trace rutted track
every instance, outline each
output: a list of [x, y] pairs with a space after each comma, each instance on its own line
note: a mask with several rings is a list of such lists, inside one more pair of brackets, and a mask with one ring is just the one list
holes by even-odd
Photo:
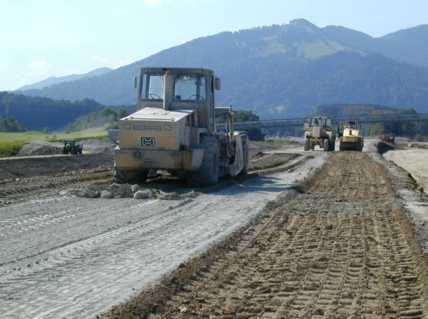
[[[65, 196], [54, 196], [28, 200], [0, 208], [0, 314], [6, 318], [79, 318], [92, 317], [133, 294], [160, 276], [173, 269], [193, 255], [205, 250], [207, 246], [231, 233], [257, 215], [266, 203], [304, 177], [314, 168], [322, 165], [324, 153], [319, 156], [301, 161], [299, 165], [294, 165], [289, 171], [228, 184], [212, 192], [190, 199], [137, 201], [130, 199], [90, 199]], [[60, 187], [54, 188], [57, 194]]]
[[412, 228], [396, 197], [383, 167], [363, 153], [336, 153], [331, 156], [327, 165], [303, 193], [266, 214], [264, 219], [233, 237], [224, 250], [214, 249], [215, 255], [208, 255], [190, 262], [164, 280], [161, 285], [145, 292], [127, 304], [115, 308], [109, 315], [116, 318], [145, 316], [151, 313], [158, 318], [428, 318], [428, 281], [427, 264], [415, 239]]
[[9, 180], [0, 182], [0, 207], [10, 205], [10, 204], [38, 198], [41, 196], [45, 197], [53, 194], [49, 191], [53, 191], [58, 194], [58, 190], [66, 186], [79, 185], [88, 182], [92, 182], [96, 181], [101, 182], [111, 182], [113, 174], [111, 169], [105, 169], [100, 169], [73, 171], [71, 173], [59, 174], [47, 176], [39, 176], [19, 178], [15, 180]]

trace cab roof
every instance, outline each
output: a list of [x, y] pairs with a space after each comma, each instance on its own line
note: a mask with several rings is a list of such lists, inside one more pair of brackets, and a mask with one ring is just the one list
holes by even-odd
[[173, 122], [177, 122], [186, 117], [194, 112], [193, 110], [177, 110], [171, 111], [160, 108], [146, 107], [122, 119], [122, 121], [130, 121], [137, 120], [154, 121]]
[[170, 67], [144, 67], [140, 70], [144, 73], [165, 73], [169, 71], [170, 72], [178, 74], [196, 74], [213, 75], [214, 71], [210, 69], [198, 68], [190, 68]]

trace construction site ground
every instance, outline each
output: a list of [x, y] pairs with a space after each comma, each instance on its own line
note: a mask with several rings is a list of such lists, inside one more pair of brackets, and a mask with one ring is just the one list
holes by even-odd
[[414, 231], [411, 214], [403, 208], [402, 198], [397, 194], [397, 190], [407, 187], [410, 191], [416, 187], [409, 177], [393, 170], [397, 167], [388, 166], [377, 154], [343, 152], [330, 155], [324, 167], [295, 194], [283, 195], [249, 226], [243, 228], [205, 254], [182, 265], [158, 284], [144, 291], [137, 297], [122, 305], [116, 307], [104, 316], [111, 318], [428, 318], [428, 271], [426, 258], [423, 253], [420, 236]]
[[[234, 232], [260, 214], [265, 205], [284, 192], [292, 192], [295, 187], [324, 163], [325, 154], [290, 154], [279, 152], [264, 153], [259, 148], [255, 151], [257, 168], [253, 168], [249, 177], [225, 180], [217, 187], [205, 189], [192, 189], [173, 179], [149, 181], [144, 187], [161, 189], [169, 194], [177, 193], [179, 196], [169, 196], [168, 200], [157, 198], [145, 200], [135, 200], [131, 198], [96, 199], [73, 196], [66, 190], [96, 185], [100, 187], [111, 183], [112, 173], [109, 167], [99, 167], [87, 166], [87, 157], [75, 157], [75, 162], [81, 162], [80, 170], [66, 169], [55, 163], [56, 157], [41, 157], [47, 166], [51, 165], [52, 173], [40, 171], [41, 175], [33, 174], [31, 169], [19, 170], [25, 163], [37, 167], [42, 166], [38, 157], [33, 159], [7, 159], [11, 165], [5, 165], [8, 175], [1, 179], [0, 236], [0, 318], [92, 318], [120, 302], [125, 301], [190, 258], [196, 256]], [[71, 157], [57, 157], [66, 163], [72, 161]]]
[[250, 177], [222, 181], [218, 187], [194, 190], [171, 178], [150, 180], [144, 187], [158, 189], [177, 196], [139, 200], [129, 198], [95, 199], [74, 196], [67, 190], [92, 186], [103, 187], [111, 183], [111, 167], [103, 159], [96, 165], [96, 160], [82, 157], [76, 171], [74, 160], [64, 159], [73, 169], [63, 169], [52, 163], [52, 171], [19, 171], [23, 164], [13, 164], [0, 181], [0, 318], [93, 318], [99, 315], [112, 318], [428, 318], [428, 273], [424, 249], [428, 240], [428, 223], [424, 224], [428, 200], [418, 193], [419, 185], [406, 171], [373, 152], [337, 152], [329, 154], [319, 151], [303, 153], [300, 148], [269, 149], [263, 144], [253, 146]]

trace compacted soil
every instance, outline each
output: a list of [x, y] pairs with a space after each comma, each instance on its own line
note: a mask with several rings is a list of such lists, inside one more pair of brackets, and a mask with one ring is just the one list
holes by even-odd
[[293, 197], [287, 196], [268, 209], [261, 218], [249, 226], [243, 228], [221, 244], [200, 257], [183, 264], [156, 286], [144, 291], [137, 297], [122, 305], [115, 307], [105, 316], [111, 318], [428, 318], [428, 281], [426, 260], [415, 237], [412, 226], [395, 193], [391, 182], [382, 164], [373, 160], [366, 153], [342, 152], [330, 155], [326, 165], [312, 180]]
[[[300, 156], [261, 154], [258, 158], [258, 166], [264, 168], [261, 158], [265, 158], [270, 170], [243, 178], [225, 180], [214, 188], [192, 190], [176, 182], [168, 180], [149, 182], [141, 187], [155, 188], [166, 185], [171, 194], [176, 196], [138, 200], [127, 198], [97, 199], [77, 197], [68, 192], [68, 188], [84, 187], [88, 185], [103, 187], [111, 184], [111, 169], [81, 165], [80, 160], [90, 158], [86, 156], [79, 158], [64, 158], [50, 171], [42, 164], [46, 158], [27, 159], [0, 163], [13, 174], [0, 179], [0, 318], [92, 318], [133, 296], [190, 258], [203, 252], [212, 244], [222, 240], [260, 214], [265, 205], [284, 192], [291, 192], [294, 187], [324, 163], [325, 153]], [[46, 168], [43, 176], [35, 176], [33, 169]], [[64, 160], [71, 163], [70, 168], [60, 168]], [[75, 165], [79, 170], [71, 170]]]

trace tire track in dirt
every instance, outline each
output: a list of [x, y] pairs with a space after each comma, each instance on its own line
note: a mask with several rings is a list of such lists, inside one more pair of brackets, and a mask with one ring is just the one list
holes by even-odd
[[0, 224], [4, 232], [0, 241], [0, 317], [11, 318], [80, 318], [93, 317], [107, 310], [119, 300], [124, 300], [173, 269], [193, 255], [206, 250], [208, 246], [222, 239], [256, 216], [267, 203], [292, 186], [324, 162], [324, 153], [317, 157], [303, 162], [289, 171], [269, 176], [261, 176], [228, 184], [212, 192], [202, 193], [198, 197], [167, 200], [138, 201], [131, 199], [91, 199], [66, 196], [32, 200], [0, 208]]
[[[170, 282], [165, 283], [173, 293], [169, 295], [162, 294], [163, 288], [148, 290], [129, 303], [115, 308], [106, 316], [116, 318], [130, 318], [152, 314], [152, 318], [426, 318], [427, 291], [428, 279], [426, 262], [416, 241], [410, 224], [396, 199], [390, 181], [381, 165], [369, 159], [368, 155], [363, 153], [335, 153], [305, 192], [267, 214], [263, 220], [245, 231], [237, 242], [233, 244], [208, 266], [187, 265], [192, 271], [191, 280], [178, 285], [181, 279], [173, 274]], [[155, 298], [158, 292], [162, 299]]]
[[88, 170], [74, 171], [69, 173], [46, 176], [39, 176], [19, 178], [16, 180], [3, 181], [1, 185], [0, 194], [0, 207], [8, 206], [12, 204], [39, 198], [43, 195], [45, 197], [58, 192], [58, 190], [66, 186], [77, 185], [96, 181], [99, 183], [110, 183], [113, 175], [112, 170], [108, 169], [95, 169], [93, 170]]

